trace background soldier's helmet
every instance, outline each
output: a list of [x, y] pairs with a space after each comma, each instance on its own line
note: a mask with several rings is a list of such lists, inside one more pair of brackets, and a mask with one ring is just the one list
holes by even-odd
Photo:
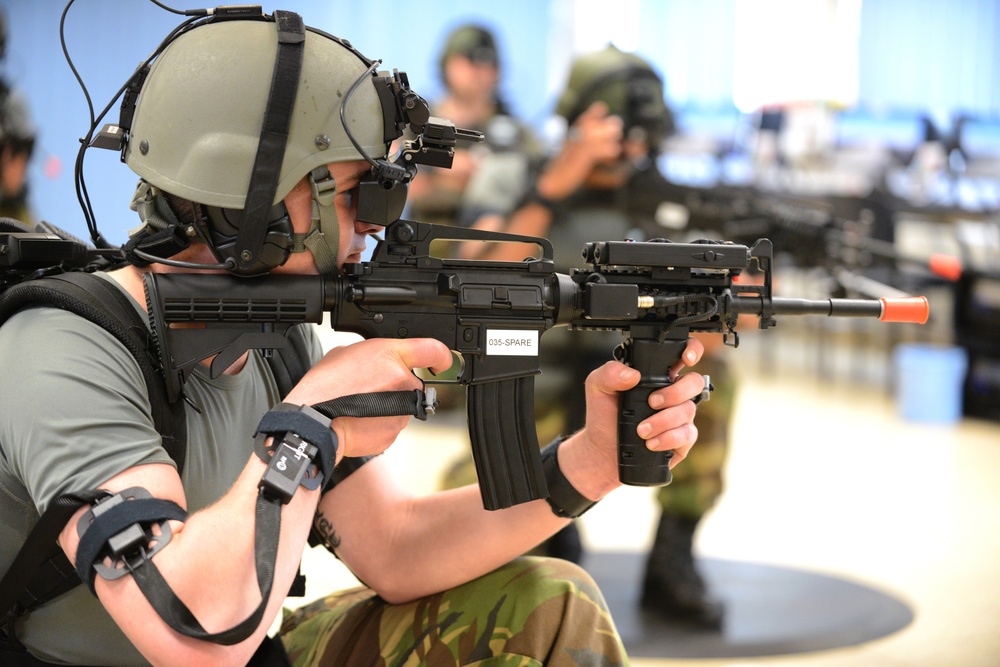
[[624, 52], [610, 44], [605, 49], [580, 56], [572, 65], [568, 82], [557, 104], [556, 113], [564, 117], [570, 125], [595, 102], [602, 101], [608, 106], [611, 114], [621, 117], [624, 123], [626, 136], [644, 138], [654, 153], [666, 137], [674, 131], [673, 114], [665, 102], [663, 80], [646, 60], [634, 54]]
[[487, 64], [499, 68], [499, 54], [495, 38], [491, 32], [484, 27], [469, 24], [457, 27], [449, 35], [441, 54], [439, 63], [442, 79], [444, 79], [445, 64], [452, 55], [461, 55], [478, 64]]

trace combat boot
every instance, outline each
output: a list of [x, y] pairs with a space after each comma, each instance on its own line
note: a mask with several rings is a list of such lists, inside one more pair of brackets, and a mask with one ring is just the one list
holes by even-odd
[[678, 620], [709, 629], [721, 630], [724, 610], [722, 603], [710, 593], [695, 564], [692, 548], [698, 520], [662, 514], [660, 519], [653, 545], [648, 557], [641, 592], [641, 605], [643, 609], [673, 620]]
[[560, 558], [579, 565], [582, 561], [584, 556], [584, 549], [578, 526], [575, 522], [569, 524], [540, 545], [541, 554], [549, 557]]

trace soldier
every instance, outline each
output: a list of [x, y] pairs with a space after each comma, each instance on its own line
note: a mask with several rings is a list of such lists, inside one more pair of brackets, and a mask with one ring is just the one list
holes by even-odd
[[[541, 157], [540, 145], [530, 129], [516, 118], [500, 91], [502, 70], [500, 54], [494, 34], [484, 26], [464, 23], [449, 33], [439, 59], [439, 72], [446, 94], [432, 106], [432, 114], [451, 120], [456, 126], [484, 132], [486, 140], [482, 144], [457, 146], [451, 169], [425, 168], [413, 179], [408, 197], [408, 214], [412, 219], [440, 224], [468, 224], [476, 217], [486, 214], [507, 214], [513, 209], [530, 165]], [[485, 188], [476, 186], [480, 169], [503, 174], [503, 186]]]
[[[245, 352], [213, 376], [205, 358], [183, 382], [186, 462], [181, 472], [156, 424], [163, 405], [153, 396], [135, 355], [107, 328], [67, 310], [46, 305], [18, 310], [0, 328], [0, 488], [0, 572], [7, 572], [42, 511], [71, 495], [80, 501], [55, 528], [65, 569], [86, 582], [29, 611], [20, 603], [0, 614], [0, 663], [22, 665], [266, 664], [325, 665], [388, 664], [625, 664], [627, 659], [601, 593], [584, 571], [566, 562], [518, 556], [559, 530], [617, 486], [617, 393], [636, 386], [640, 373], [611, 361], [587, 377], [587, 423], [582, 430], [546, 448], [550, 497], [488, 513], [475, 486], [419, 497], [394, 478], [382, 453], [407, 423], [407, 416], [325, 418], [309, 406], [340, 396], [422, 388], [414, 368], [446, 369], [452, 360], [447, 347], [432, 339], [372, 339], [310, 355], [311, 368], [289, 391], [280, 391], [277, 376], [257, 349]], [[386, 160], [405, 104], [424, 104], [411, 90], [376, 73], [377, 64], [337, 37], [305, 26], [297, 14], [221, 7], [209, 16], [190, 17], [158, 47], [119, 121], [124, 161], [139, 177], [132, 205], [141, 218], [124, 249], [129, 261], [92, 279], [114, 303], [145, 318], [147, 273], [168, 274], [197, 282], [213, 273], [251, 282], [267, 274], [334, 275], [365, 252], [365, 239], [388, 223], [390, 189], [405, 188], [404, 159]], [[328, 548], [368, 586], [322, 599], [285, 620], [278, 639], [266, 635], [286, 598], [307, 540]], [[658, 410], [636, 427], [649, 448], [684, 457], [695, 441], [692, 398], [702, 391], [701, 379], [690, 373], [649, 398]], [[693, 339], [685, 350], [685, 365], [697, 362], [703, 346]], [[383, 219], [359, 219], [361, 212], [382, 211]], [[190, 353], [182, 342], [164, 355]]]

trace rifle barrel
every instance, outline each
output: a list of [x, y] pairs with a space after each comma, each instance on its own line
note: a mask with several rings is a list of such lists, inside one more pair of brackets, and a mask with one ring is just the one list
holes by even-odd
[[[929, 305], [925, 296], [912, 297], [886, 298], [872, 300], [864, 299], [834, 299], [816, 300], [776, 297], [771, 299], [771, 313], [775, 315], [807, 315], [811, 314], [838, 317], [876, 317], [882, 321], [893, 322], [925, 323], [929, 315]], [[737, 312], [743, 314], [760, 314], [764, 311], [762, 297], [735, 296], [734, 305]]]

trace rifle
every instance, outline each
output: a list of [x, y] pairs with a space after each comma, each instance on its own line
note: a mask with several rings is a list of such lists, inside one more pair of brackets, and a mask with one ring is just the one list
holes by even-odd
[[[653, 390], [670, 384], [669, 369], [679, 361], [691, 332], [721, 332], [727, 345], [738, 346], [737, 322], [740, 315], [757, 315], [761, 330], [776, 326], [775, 315], [816, 315], [878, 318], [887, 322], [926, 322], [929, 310], [926, 297], [806, 300], [772, 296], [773, 244], [764, 238], [749, 246], [722, 241], [688, 243], [604, 241], [585, 244], [582, 255], [588, 266], [563, 274], [553, 270], [553, 247], [546, 239], [400, 220], [389, 224], [370, 261], [347, 265], [340, 276], [271, 275], [244, 279], [225, 274], [144, 274], [150, 318], [172, 401], [180, 395], [184, 379], [202, 359], [215, 355], [209, 370], [216, 377], [250, 348], [266, 350], [284, 347], [286, 330], [300, 323], [321, 323], [328, 312], [332, 327], [368, 338], [434, 337], [462, 356], [464, 364], [456, 381], [466, 386], [468, 426], [484, 507], [492, 511], [546, 496], [533, 415], [533, 376], [539, 373], [539, 336], [556, 325], [580, 331], [619, 331], [624, 338], [612, 356], [640, 371], [640, 384], [620, 396], [618, 457], [620, 480], [627, 485], [654, 486], [670, 483], [670, 452], [650, 452], [635, 432], [637, 424], [652, 414], [647, 398]], [[432, 242], [453, 240], [536, 243], [541, 256], [518, 262], [450, 259], [432, 255]], [[752, 269], [763, 275], [758, 285], [739, 282]]]
[[800, 267], [831, 267], [835, 274], [880, 269], [891, 273], [891, 282], [897, 282], [899, 270], [905, 267], [924, 275], [952, 283], [958, 280], [963, 270], [959, 259], [942, 253], [920, 256], [901, 253], [893, 243], [897, 214], [906, 210], [896, 198], [880, 189], [864, 197], [846, 196], [806, 196], [763, 191], [752, 187], [730, 186], [699, 188], [669, 184], [670, 189], [661, 188], [675, 200], [682, 202], [688, 213], [687, 226], [694, 229], [708, 229], [730, 240], [749, 242], [762, 237], [769, 238]]

